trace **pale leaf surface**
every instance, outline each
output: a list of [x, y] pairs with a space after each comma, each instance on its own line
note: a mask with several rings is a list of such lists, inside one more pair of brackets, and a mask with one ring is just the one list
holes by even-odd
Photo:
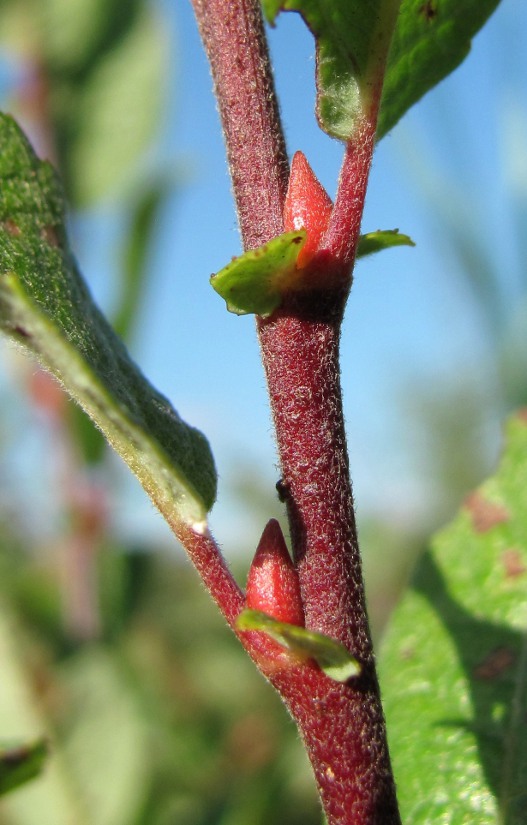
[[438, 535], [417, 569], [411, 588], [396, 611], [381, 650], [380, 673], [392, 756], [404, 823], [412, 825], [443, 821], [484, 825], [525, 825], [527, 816], [527, 419], [525, 413], [508, 421], [505, 450], [497, 473], [468, 498], [455, 521]]
[[0, 116], [0, 326], [12, 339], [35, 355], [41, 363], [55, 375], [71, 395], [86, 411], [138, 477], [156, 505], [171, 524], [181, 520], [202, 527], [215, 498], [216, 474], [209, 446], [201, 433], [184, 423], [166, 399], [151, 386], [128, 356], [125, 348], [94, 303], [70, 253], [64, 229], [62, 194], [52, 167], [38, 160], [15, 122], [7, 116]]

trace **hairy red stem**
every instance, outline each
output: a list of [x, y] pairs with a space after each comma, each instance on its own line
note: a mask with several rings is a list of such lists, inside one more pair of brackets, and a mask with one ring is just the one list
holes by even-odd
[[[341, 322], [350, 282], [373, 146], [374, 123], [366, 124], [347, 149], [335, 207], [317, 264], [323, 281], [325, 265], [331, 269], [331, 288], [290, 297], [271, 318], [258, 324], [276, 431], [295, 560], [298, 571], [307, 627], [340, 639], [362, 663], [361, 675], [344, 685], [331, 680], [314, 666], [280, 667], [254, 652], [251, 632], [243, 638], [246, 647], [284, 699], [301, 732], [314, 769], [329, 825], [398, 825], [399, 819], [367, 618], [350, 483], [341, 398], [338, 355]], [[284, 142], [281, 131], [258, 0], [192, 0], [211, 65], [227, 147], [244, 246], [251, 249], [282, 231], [282, 213], [287, 177]]]
[[234, 628], [235, 622], [244, 604], [244, 595], [234, 579], [212, 535], [207, 531], [203, 533], [197, 531], [187, 524], [179, 522], [171, 525], [176, 536], [184, 547], [208, 591], [217, 604], [229, 625]]
[[282, 214], [289, 172], [287, 156], [276, 98], [259, 3], [254, 0], [192, 0], [200, 31], [210, 62], [224, 134], [241, 232], [245, 249], [256, 248], [282, 232], [283, 223]]
[[321, 243], [321, 252], [325, 251], [345, 267], [352, 268], [355, 259], [356, 247], [358, 242], [364, 205], [364, 200], [375, 142], [375, 118], [364, 119], [347, 145], [341, 170], [335, 203], [327, 231]]
[[351, 491], [341, 402], [338, 357], [341, 310], [341, 300], [316, 295], [310, 319], [305, 300], [301, 316], [279, 313], [270, 321], [260, 323], [260, 333], [282, 468], [282, 483], [288, 509], [294, 555], [299, 574], [306, 617], [306, 626], [340, 640], [361, 657], [368, 656], [370, 651]]

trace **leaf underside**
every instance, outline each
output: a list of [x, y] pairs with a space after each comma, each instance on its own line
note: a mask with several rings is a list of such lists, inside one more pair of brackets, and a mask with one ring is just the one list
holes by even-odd
[[316, 39], [317, 55], [317, 117], [321, 128], [333, 137], [344, 141], [349, 140], [363, 117], [368, 115], [379, 85], [382, 81], [385, 59], [397, 12], [398, 0], [291, 0], [262, 0], [265, 15], [272, 25], [280, 11], [295, 11], [300, 13]]
[[426, 93], [458, 67], [469, 53], [472, 39], [499, 4], [499, 0], [402, 0], [401, 6], [389, 52], [377, 130], [377, 140], [393, 128], [406, 111]]
[[165, 398], [152, 387], [129, 357], [123, 345], [94, 303], [70, 253], [64, 227], [62, 193], [52, 166], [38, 160], [18, 126], [10, 116], [0, 114], [0, 327], [10, 338], [35, 355], [42, 365], [52, 372], [101, 429], [110, 443], [129, 465], [170, 524], [181, 521], [202, 527], [215, 498], [216, 476], [212, 455], [203, 435], [183, 422]]
[[480, 825], [525, 825], [527, 806], [527, 500], [527, 413], [509, 420], [504, 454], [497, 474], [469, 496], [455, 521], [439, 534], [417, 568], [412, 587], [396, 611], [381, 651], [380, 675], [392, 755], [403, 820], [408, 825], [423, 825], [430, 822], [476, 822]]
[[406, 111], [426, 93], [458, 67], [470, 51], [471, 41], [498, 5], [500, 0], [402, 0], [398, 12], [399, 0], [261, 0], [268, 22], [274, 24], [279, 11], [298, 11], [317, 40], [317, 118], [322, 129], [332, 136], [345, 141], [351, 138], [362, 116], [367, 113], [384, 75], [384, 79], [377, 131], [377, 140], [393, 128]]

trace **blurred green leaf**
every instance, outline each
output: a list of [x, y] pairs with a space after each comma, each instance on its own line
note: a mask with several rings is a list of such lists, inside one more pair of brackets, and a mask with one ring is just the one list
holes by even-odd
[[427, 92], [458, 67], [469, 53], [472, 39], [499, 4], [499, 0], [402, 0], [401, 6], [388, 58], [377, 131], [378, 140], [392, 129], [407, 110]]
[[166, 174], [153, 184], [142, 190], [136, 202], [132, 204], [130, 226], [127, 233], [127, 239], [124, 251], [123, 272], [120, 301], [112, 324], [119, 336], [126, 340], [130, 335], [138, 314], [148, 272], [147, 261], [153, 234], [160, 209], [173, 182]]
[[[47, 63], [52, 69], [54, 77], [71, 75], [87, 74], [100, 55], [120, 39], [123, 30], [127, 30], [133, 23], [133, 19], [136, 15], [137, 3], [133, 2], [124, 4], [121, 0], [48, 0], [44, 3], [30, 0], [35, 19], [35, 26], [42, 39]], [[120, 23], [118, 27], [114, 23], [116, 12], [120, 12]]]
[[146, 8], [123, 38], [98, 61], [80, 89], [76, 89], [76, 118], [70, 146], [68, 163], [75, 202], [83, 206], [90, 204], [109, 193], [113, 195], [120, 190], [127, 189], [137, 178], [137, 166], [144, 160], [145, 152], [157, 130], [162, 109], [167, 68], [167, 39], [160, 22], [150, 9]]
[[255, 250], [251, 250], [234, 259], [220, 271], [211, 277], [211, 285], [225, 300], [229, 311], [239, 315], [254, 313], [266, 318], [281, 304], [283, 293], [300, 288], [304, 273], [296, 268], [296, 261], [306, 239], [306, 231], [302, 229], [297, 231], [282, 234]]
[[395, 613], [381, 652], [380, 670], [390, 742], [403, 819], [409, 825], [441, 821], [489, 824], [525, 825], [527, 802], [527, 737], [524, 730], [527, 711], [527, 601], [526, 597], [527, 567], [527, 420], [525, 413], [512, 417], [507, 426], [506, 445], [498, 473], [468, 498], [456, 520], [435, 538], [431, 550], [418, 566], [412, 588]]
[[124, 347], [93, 302], [70, 254], [64, 230], [61, 193], [51, 166], [38, 161], [18, 127], [10, 117], [2, 116], [0, 120], [0, 176], [2, 183], [0, 206], [0, 263], [2, 279], [0, 289], [0, 319], [3, 330], [20, 345], [36, 355], [49, 370], [54, 373], [97, 424], [137, 476], [154, 502], [170, 523], [183, 520], [201, 530], [215, 497], [216, 479], [214, 464], [207, 442], [201, 434], [184, 423], [165, 399], [151, 387], [128, 356]]
[[261, 611], [246, 609], [239, 615], [236, 625], [238, 629], [243, 631], [254, 630], [261, 631], [272, 638], [302, 660], [313, 659], [328, 676], [336, 681], [344, 682], [360, 673], [360, 665], [343, 644], [323, 634], [308, 630], [303, 627], [279, 621]]
[[48, 750], [45, 740], [40, 739], [33, 743], [16, 745], [3, 745], [0, 741], [0, 795], [6, 794], [38, 776], [42, 771]]
[[[0, 690], [0, 738], [5, 741], [37, 741], [36, 737], [48, 736], [48, 725], [41, 706], [42, 697], [35, 688], [34, 674], [28, 667], [26, 642], [8, 604], [2, 595], [0, 602], [0, 659], [1, 667]], [[37, 811], [39, 825], [93, 825], [85, 816], [78, 799], [71, 791], [66, 770], [60, 753], [53, 742], [51, 754], [42, 777], [38, 781], [30, 782], [18, 791], [3, 797], [1, 805], [2, 821], [14, 825], [34, 825]]]
[[[43, 136], [49, 142], [66, 185], [69, 200], [76, 206], [87, 206], [102, 197], [118, 197], [129, 192], [146, 171], [149, 149], [157, 132], [166, 97], [169, 59], [167, 28], [162, 19], [163, 11], [144, 0], [46, 0], [4, 1], [0, 6], [0, 43], [30, 65], [27, 82], [36, 85], [20, 91], [36, 109], [29, 114], [40, 119], [45, 106]], [[42, 92], [42, 99], [36, 100], [35, 89], [38, 85]]]
[[88, 417], [82, 408], [73, 403], [69, 405], [68, 414], [68, 419], [76, 442], [84, 460], [87, 465], [95, 465], [102, 461], [103, 457], [106, 455], [107, 443], [101, 432], [94, 424], [91, 418]]
[[380, 230], [361, 235], [359, 239], [357, 254], [357, 258], [363, 257], [380, 251], [392, 247], [404, 245], [413, 247], [415, 244], [410, 237], [404, 234], [400, 233], [398, 229], [392, 230]]
[[[54, 553], [44, 561], [42, 547], [39, 543], [29, 555], [20, 547], [1, 557], [0, 590], [16, 593], [16, 612], [23, 617], [23, 647], [11, 626], [4, 627], [0, 609], [0, 732], [13, 739], [28, 741], [44, 731], [51, 741], [51, 757], [42, 778], [2, 800], [0, 819], [4, 825], [35, 825], [35, 810], [39, 811], [39, 825], [101, 825], [100, 817], [114, 811], [129, 825], [213, 825], [239, 823], [245, 825], [320, 825], [319, 805], [307, 757], [278, 697], [265, 684], [248, 658], [240, 656], [239, 644], [233, 634], [228, 634], [214, 604], [204, 595], [201, 583], [179, 553], [133, 549], [103, 555], [98, 566], [101, 580], [99, 595], [104, 622], [104, 642], [64, 646], [59, 597], [55, 592], [55, 620], [46, 620], [36, 604], [47, 577], [61, 576]], [[21, 593], [5, 570], [8, 559], [25, 578], [32, 572], [33, 587]], [[12, 681], [6, 651], [9, 646], [30, 667]], [[41, 714], [26, 721], [24, 710], [27, 692]], [[115, 788], [109, 786], [113, 769], [107, 767], [117, 759]], [[142, 773], [138, 781], [134, 777], [139, 765]]]
[[147, 795], [152, 778], [153, 763], [149, 753], [149, 737], [144, 712], [137, 699], [135, 687], [116, 656], [102, 646], [92, 646], [79, 653], [60, 667], [61, 683], [75, 712], [71, 718], [63, 742], [63, 754], [68, 766], [71, 780], [81, 799], [93, 825], [128, 825], [133, 822]]
[[296, 11], [300, 13], [316, 39], [317, 47], [317, 115], [321, 128], [332, 136], [345, 141], [350, 139], [356, 127], [375, 101], [377, 91], [382, 80], [385, 60], [400, 0], [294, 0], [261, 0], [268, 21], [273, 25], [279, 11]]

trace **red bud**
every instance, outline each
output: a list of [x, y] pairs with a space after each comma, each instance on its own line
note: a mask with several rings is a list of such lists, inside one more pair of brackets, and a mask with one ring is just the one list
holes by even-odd
[[292, 160], [289, 182], [284, 207], [284, 225], [285, 231], [294, 231], [304, 227], [307, 233], [307, 240], [298, 257], [297, 268], [303, 268], [308, 264], [318, 250], [322, 238], [327, 228], [332, 209], [332, 202], [325, 190], [316, 177], [306, 157], [301, 151], [297, 151]]
[[246, 601], [247, 608], [264, 612], [279, 621], [304, 626], [304, 615], [297, 572], [292, 562], [278, 521], [271, 519], [265, 527], [248, 574]]

